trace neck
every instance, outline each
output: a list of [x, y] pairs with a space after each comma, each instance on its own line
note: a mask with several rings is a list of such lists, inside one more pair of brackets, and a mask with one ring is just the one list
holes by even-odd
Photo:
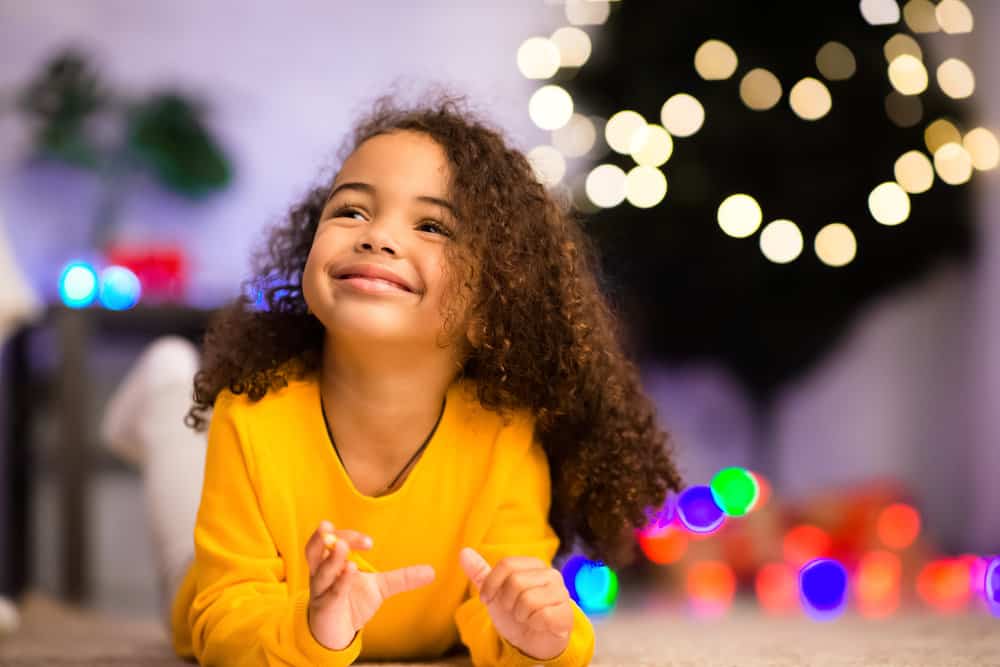
[[395, 355], [383, 354], [376, 348], [358, 349], [336, 344], [329, 335], [324, 344], [320, 383], [323, 404], [341, 457], [365, 460], [376, 466], [400, 467], [410, 458], [432, 430], [440, 415], [443, 399], [460, 370], [452, 348], [436, 349], [422, 354]]

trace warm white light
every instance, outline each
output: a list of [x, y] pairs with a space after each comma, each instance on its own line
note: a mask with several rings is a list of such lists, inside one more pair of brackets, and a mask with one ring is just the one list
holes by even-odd
[[960, 99], [971, 96], [975, 88], [975, 80], [971, 68], [958, 58], [949, 58], [940, 64], [936, 71], [938, 83], [943, 92], [950, 97]]
[[634, 135], [631, 155], [637, 164], [652, 167], [658, 167], [667, 162], [673, 152], [673, 140], [670, 133], [660, 125], [648, 124], [646, 132], [641, 132]]
[[744, 103], [753, 110], [761, 111], [773, 108], [781, 98], [782, 90], [780, 82], [775, 75], [763, 68], [755, 68], [747, 73], [740, 82], [740, 96]]
[[831, 109], [832, 101], [829, 91], [823, 83], [813, 77], [805, 77], [792, 87], [789, 96], [790, 106], [797, 115], [805, 120], [816, 120], [827, 114]]
[[939, 148], [934, 154], [934, 164], [936, 172], [941, 180], [951, 185], [960, 185], [969, 181], [972, 175], [973, 167], [971, 155], [963, 146], [957, 143], [947, 143]]
[[919, 60], [922, 60], [922, 51], [917, 41], [910, 36], [903, 33], [897, 33], [885, 42], [883, 50], [887, 62], [890, 63], [896, 58], [904, 54], [910, 55]]
[[871, 25], [884, 25], [898, 22], [900, 18], [900, 11], [896, 0], [861, 0], [860, 5], [860, 10], [864, 19]]
[[735, 238], [744, 238], [753, 234], [759, 227], [762, 221], [762, 212], [760, 206], [754, 198], [746, 194], [732, 194], [720, 204], [717, 214], [717, 220], [722, 230], [728, 235]]
[[610, 13], [610, 6], [608, 0], [566, 0], [565, 15], [570, 24], [575, 25], [599, 25], [605, 23]]
[[935, 13], [935, 5], [929, 0], [909, 0], [903, 7], [903, 18], [910, 30], [915, 33], [928, 33], [940, 31], [940, 26], [937, 21]]
[[869, 209], [874, 219], [884, 225], [896, 225], [902, 223], [909, 217], [910, 209], [910, 203], [908, 195], [898, 183], [889, 181], [881, 184], [874, 188], [869, 196], [868, 203]]
[[552, 144], [567, 157], [580, 157], [588, 153], [594, 146], [597, 135], [597, 131], [591, 119], [583, 115], [574, 113], [566, 125], [552, 132]]
[[929, 158], [921, 152], [916, 150], [911, 150], [900, 157], [894, 164], [894, 173], [895, 179], [903, 189], [912, 194], [917, 194], [925, 192], [932, 186], [934, 178], [934, 168]]
[[736, 71], [738, 60], [735, 52], [727, 43], [714, 39], [710, 39], [703, 43], [696, 51], [694, 61], [695, 69], [701, 77], [707, 80], [723, 80], [729, 78]]
[[943, 0], [935, 7], [935, 18], [945, 32], [951, 34], [968, 33], [973, 30], [973, 16], [968, 6], [960, 0]]
[[526, 156], [534, 171], [537, 179], [546, 186], [551, 186], [560, 182], [565, 174], [566, 170], [566, 164], [564, 156], [554, 146], [542, 145], [532, 149]]
[[944, 118], [936, 120], [925, 129], [924, 134], [925, 145], [927, 146], [929, 153], [934, 154], [942, 146], [947, 143], [951, 143], [962, 144], [962, 137], [960, 132], [954, 124]]
[[550, 39], [560, 53], [560, 67], [580, 67], [590, 58], [592, 45], [589, 35], [581, 29], [569, 25], [558, 29], [553, 33]]
[[664, 127], [674, 136], [686, 137], [695, 134], [702, 126], [705, 116], [704, 108], [697, 99], [687, 93], [679, 93], [670, 97], [661, 107], [660, 116]]
[[586, 178], [585, 187], [587, 196], [592, 203], [603, 208], [610, 208], [618, 205], [626, 198], [626, 174], [620, 167], [610, 164], [603, 164], [593, 169]]
[[823, 45], [818, 52], [816, 58], [817, 68], [824, 77], [829, 80], [847, 80], [856, 72], [856, 60], [849, 48], [840, 42], [830, 41]]
[[824, 226], [817, 235], [814, 242], [814, 249], [818, 258], [825, 264], [832, 267], [842, 267], [851, 262], [856, 257], [857, 245], [855, 236], [851, 229], [843, 223], [836, 222]]
[[760, 240], [760, 247], [766, 258], [775, 263], [784, 264], [792, 261], [800, 255], [803, 248], [803, 236], [797, 225], [792, 220], [780, 219], [771, 222], [761, 231]]
[[904, 128], [911, 127], [920, 122], [923, 114], [923, 106], [919, 96], [909, 96], [901, 94], [894, 90], [887, 95], [885, 102], [885, 107], [888, 117], [897, 125]]
[[614, 114], [608, 121], [605, 127], [605, 138], [609, 146], [615, 151], [622, 154], [630, 154], [636, 133], [644, 131], [647, 124], [644, 118], [635, 111], [624, 110]]
[[896, 90], [905, 95], [914, 95], [922, 93], [927, 88], [928, 78], [926, 69], [921, 61], [909, 54], [903, 54], [892, 60], [888, 67], [888, 71], [890, 82]]
[[569, 120], [573, 112], [573, 101], [568, 92], [560, 86], [550, 84], [539, 88], [532, 96], [529, 101], [529, 115], [534, 123], [543, 130], [554, 130], [564, 126]]
[[551, 77], [558, 71], [560, 64], [560, 57], [559, 50], [553, 42], [543, 37], [533, 37], [524, 41], [519, 48], [517, 54], [517, 66], [524, 77], [532, 79], [543, 79]]
[[640, 165], [635, 167], [628, 172], [626, 179], [626, 199], [634, 206], [641, 208], [650, 208], [660, 203], [663, 199], [667, 191], [667, 179], [660, 170], [654, 167]]
[[963, 140], [963, 146], [970, 155], [974, 168], [982, 171], [996, 168], [1000, 162], [1000, 144], [994, 134], [985, 128], [980, 127], [972, 130], [966, 134]]

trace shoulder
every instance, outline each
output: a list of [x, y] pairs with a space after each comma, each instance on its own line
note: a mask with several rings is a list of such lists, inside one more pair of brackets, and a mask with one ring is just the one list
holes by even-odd
[[482, 453], [488, 453], [494, 464], [515, 465], [524, 462], [526, 458], [542, 450], [535, 433], [536, 418], [531, 410], [523, 407], [510, 410], [506, 414], [484, 407], [478, 400], [474, 383], [464, 379], [455, 389], [461, 404], [459, 408], [464, 431], [474, 439], [479, 441]]
[[287, 418], [311, 405], [311, 399], [315, 393], [316, 382], [314, 374], [296, 378], [286, 378], [284, 386], [270, 388], [262, 398], [254, 399], [244, 392], [236, 393], [229, 388], [221, 390], [216, 399], [213, 413], [239, 419], [250, 419]]

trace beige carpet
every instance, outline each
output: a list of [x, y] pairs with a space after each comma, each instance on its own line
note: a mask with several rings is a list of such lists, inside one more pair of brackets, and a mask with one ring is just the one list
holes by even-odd
[[[761, 616], [749, 606], [737, 608], [722, 620], [695, 620], [678, 611], [642, 611], [621, 599], [619, 608], [609, 617], [593, 620], [598, 638], [594, 666], [639, 666], [704, 667], [714, 665], [740, 667], [830, 666], [943, 667], [1000, 667], [1000, 620], [981, 613], [943, 617], [922, 613], [900, 614], [888, 621], [869, 621], [848, 614], [832, 622], [816, 623], [803, 618], [775, 619]], [[24, 596], [22, 630], [0, 642], [0, 665], [106, 665], [191, 666], [173, 657], [161, 627], [155, 620], [136, 620], [81, 611], [38, 593]], [[469, 665], [468, 656], [458, 656], [434, 664]]]

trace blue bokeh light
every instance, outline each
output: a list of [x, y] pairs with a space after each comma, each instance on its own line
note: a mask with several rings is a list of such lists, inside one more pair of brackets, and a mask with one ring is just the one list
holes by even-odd
[[67, 307], [74, 308], [82, 308], [91, 304], [97, 295], [98, 278], [95, 269], [89, 264], [82, 261], [72, 261], [64, 267], [59, 280], [59, 288], [60, 298]]
[[677, 515], [682, 524], [692, 532], [704, 534], [713, 532], [721, 526], [725, 519], [725, 514], [716, 501], [709, 486], [700, 485], [689, 487], [682, 493], [677, 501]]
[[588, 560], [580, 568], [575, 577], [575, 587], [579, 596], [579, 605], [582, 611], [588, 614], [605, 614], [613, 608], [616, 602], [618, 594], [618, 582], [616, 573], [603, 563]]
[[578, 554], [572, 554], [564, 564], [561, 569], [565, 585], [572, 599], [578, 604], [580, 604], [580, 598], [576, 586], [576, 577], [581, 568], [590, 561], [583, 556]]
[[838, 616], [843, 612], [847, 595], [848, 576], [845, 567], [836, 560], [820, 558], [810, 561], [803, 566], [799, 574], [800, 599], [806, 612], [816, 620], [829, 620]]
[[1000, 617], [1000, 556], [992, 558], [987, 567], [985, 576], [984, 587], [984, 593], [990, 612], [995, 616]]
[[119, 311], [131, 308], [137, 304], [141, 296], [141, 284], [136, 274], [127, 268], [120, 266], [114, 265], [104, 269], [101, 273], [99, 300], [106, 309]]

